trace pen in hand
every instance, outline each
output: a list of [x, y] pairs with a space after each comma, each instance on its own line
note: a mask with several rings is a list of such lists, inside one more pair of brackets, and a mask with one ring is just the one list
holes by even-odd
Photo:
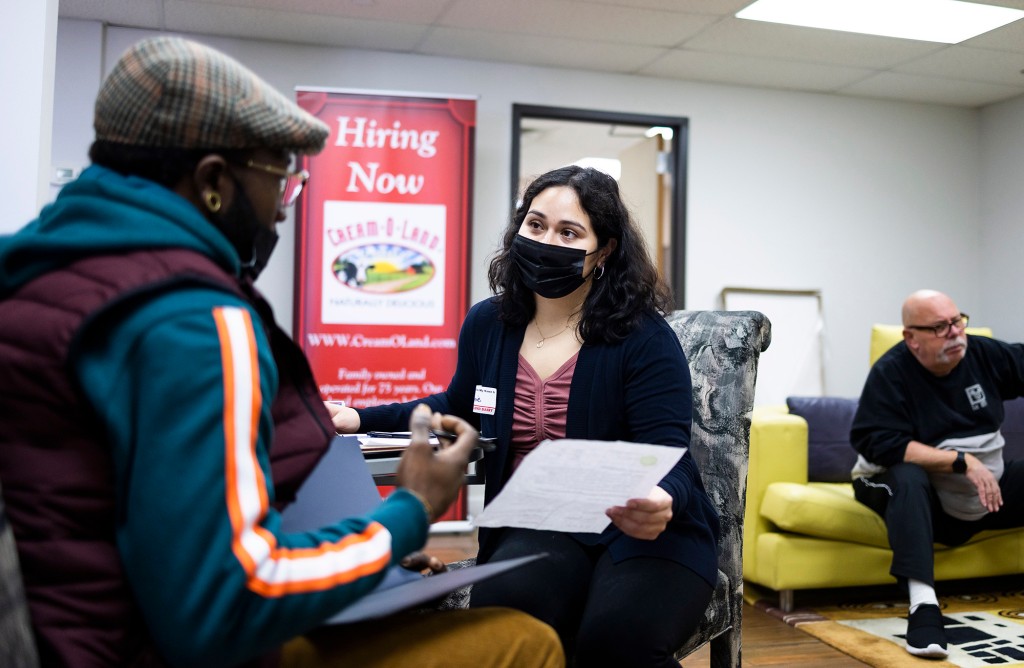
[[[477, 445], [483, 452], [490, 452], [494, 450], [496, 446], [496, 438], [492, 437], [486, 437], [478, 436], [477, 441]], [[440, 430], [431, 430], [431, 434], [435, 436], [440, 440], [444, 440], [449, 442], [453, 442], [458, 438], [457, 434]]]

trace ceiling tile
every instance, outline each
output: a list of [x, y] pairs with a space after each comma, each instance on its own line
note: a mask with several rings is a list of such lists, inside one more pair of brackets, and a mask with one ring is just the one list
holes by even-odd
[[977, 107], [1015, 97], [1024, 93], [1024, 86], [1016, 87], [968, 81], [887, 72], [883, 72], [847, 87], [837, 92], [845, 94], [968, 107]]
[[615, 72], [632, 72], [661, 55], [666, 50], [655, 47], [627, 45], [593, 41], [449, 28], [434, 28], [416, 51], [421, 53], [473, 59], [502, 61], [536, 65]]
[[600, 6], [575, 0], [537, 0], [526, 11], [519, 2], [486, 3], [475, 0], [456, 0], [439, 23], [447, 27], [520, 33], [564, 38], [656, 46], [674, 46], [717, 20], [715, 16], [669, 12], [604, 5]]
[[857, 67], [887, 68], [940, 49], [945, 45], [929, 42], [888, 38], [731, 18], [719, 22], [683, 44], [688, 49], [756, 56], [764, 56], [790, 60]]
[[162, 0], [60, 0], [58, 7], [59, 17], [83, 19], [107, 22], [122, 25], [145, 27], [161, 27], [163, 22]]
[[243, 8], [267, 9], [279, 11], [285, 10], [291, 13], [393, 21], [400, 17], [402, 23], [429, 24], [434, 22], [443, 12], [451, 0], [289, 0], [285, 2], [281, 0], [193, 0], [195, 3]]
[[964, 1], [973, 3], [1007, 7], [1019, 9], [1024, 9], [1024, 0], [962, 0]]
[[718, 15], [733, 15], [737, 12], [753, 2], [753, 0], [581, 0], [585, 2], [593, 4], [614, 5], [637, 8], [643, 8], [688, 13]]
[[684, 50], [673, 50], [639, 71], [641, 74], [678, 79], [706, 81], [798, 90], [833, 91], [871, 75], [874, 71], [868, 69], [795, 62], [729, 54], [721, 54]]
[[261, 9], [247, 9], [213, 3], [180, 2], [176, 0], [165, 0], [165, 18], [168, 30], [310, 44], [405, 52], [412, 51], [430, 27], [401, 23], [391, 23], [307, 14], [298, 14]]
[[1024, 53], [1024, 19], [1022, 19], [997, 29], [993, 30], [961, 43], [962, 46], [966, 46], [1013, 51], [1019, 53]]
[[1024, 86], [1024, 53], [1017, 53], [971, 48], [963, 46], [952, 46], [893, 69], [898, 72], [928, 75], [932, 76], [1018, 86]]

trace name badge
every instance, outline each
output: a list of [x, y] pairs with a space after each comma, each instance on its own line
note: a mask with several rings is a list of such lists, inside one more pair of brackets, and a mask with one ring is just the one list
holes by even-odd
[[496, 406], [496, 388], [485, 387], [478, 385], [475, 391], [473, 410], [474, 413], [489, 415], [494, 415]]

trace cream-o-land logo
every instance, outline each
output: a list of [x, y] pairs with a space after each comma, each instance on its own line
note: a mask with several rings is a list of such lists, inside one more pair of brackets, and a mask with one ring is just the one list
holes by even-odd
[[444, 325], [444, 309], [446, 206], [436, 205], [366, 202], [329, 201], [324, 203], [324, 223], [321, 321], [330, 324], [361, 324]]
[[350, 288], [369, 293], [395, 293], [411, 291], [422, 287], [434, 277], [435, 269], [430, 259], [418, 251], [392, 244], [371, 244], [353, 249], [336, 258], [332, 265], [332, 270], [339, 281]]

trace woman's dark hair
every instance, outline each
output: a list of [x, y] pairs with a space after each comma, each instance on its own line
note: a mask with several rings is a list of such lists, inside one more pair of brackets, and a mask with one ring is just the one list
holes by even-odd
[[511, 247], [536, 196], [548, 188], [564, 186], [575, 191], [582, 208], [588, 215], [600, 247], [604, 247], [610, 239], [616, 239], [618, 245], [606, 259], [604, 274], [599, 281], [591, 278], [591, 288], [582, 308], [580, 323], [580, 336], [585, 343], [611, 343], [621, 340], [638, 327], [645, 312], [655, 311], [665, 315], [673, 308], [671, 292], [651, 261], [640, 231], [622, 201], [616, 181], [606, 174], [592, 168], [568, 166], [541, 175], [528, 186], [503, 235], [502, 248], [491, 261], [488, 273], [490, 287], [499, 300], [501, 320], [512, 326], [522, 326], [529, 322], [535, 311], [534, 293], [523, 284], [511, 255]]
[[171, 147], [151, 147], [126, 145], [97, 139], [90, 147], [89, 156], [92, 163], [106, 167], [126, 176], [138, 176], [172, 189], [186, 176], [192, 172], [203, 157], [212, 153], [221, 155], [230, 162], [239, 162], [243, 151], [233, 150], [199, 149], [182, 149]]

